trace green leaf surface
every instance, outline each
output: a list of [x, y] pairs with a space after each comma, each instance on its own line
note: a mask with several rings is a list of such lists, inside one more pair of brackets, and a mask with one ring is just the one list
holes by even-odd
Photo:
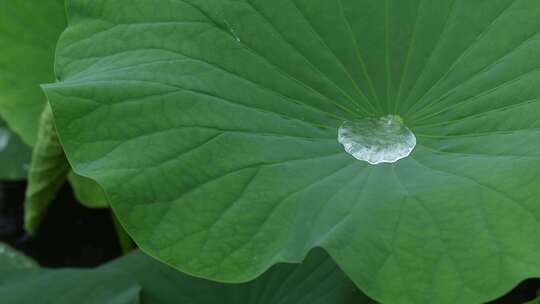
[[[39, 119], [47, 100], [39, 86], [44, 83], [54, 82], [54, 53], [57, 41], [61, 33], [66, 27], [64, 0], [40, 0], [16, 1], [0, 0], [0, 51], [3, 55], [0, 59], [0, 112], [16, 133], [20, 135], [27, 144], [34, 146], [38, 138]], [[92, 180], [71, 173], [69, 179], [73, 187], [78, 200], [87, 207], [96, 208], [109, 207], [105, 196], [99, 186]], [[22, 179], [28, 172], [13, 171], [20, 168], [18, 162], [23, 157], [29, 157], [29, 152], [14, 155], [11, 149], [10, 154], [0, 155], [1, 168], [0, 177], [7, 174], [7, 178]], [[4, 164], [3, 159], [9, 157], [9, 166]]]
[[108, 203], [105, 194], [99, 185], [95, 181], [85, 177], [78, 175], [71, 171], [68, 175], [68, 179], [73, 189], [75, 197], [77, 198], [77, 201], [81, 202], [85, 207], [92, 208], [103, 208], [108, 207]]
[[122, 273], [101, 269], [94, 271], [86, 271], [65, 269], [61, 270], [22, 271], [4, 276], [6, 280], [0, 280], [0, 295], [5, 303], [29, 304], [33, 303], [54, 304], [70, 304], [74, 303], [87, 304], [137, 304], [141, 303], [139, 299], [140, 286], [133, 280]]
[[55, 81], [53, 68], [55, 49], [59, 35], [66, 28], [66, 20], [63, 0], [28, 0], [24, 1], [0, 0], [0, 55], [0, 108], [0, 113], [14, 131], [18, 133], [27, 144], [33, 145], [37, 139], [39, 117], [45, 105], [45, 97], [40, 87], [41, 83], [49, 83]]
[[23, 143], [19, 136], [10, 130], [2, 119], [0, 117], [0, 180], [21, 180], [26, 178], [31, 156], [31, 151], [29, 147]]
[[4, 274], [11, 271], [19, 271], [24, 270], [33, 269], [37, 268], [37, 263], [23, 254], [4, 243], [0, 243], [0, 273]]
[[[254, 278], [276, 262], [300, 262], [311, 247], [324, 247], [363, 291], [382, 303], [479, 303], [498, 297], [526, 277], [540, 276], [540, 186], [540, 119], [540, 6], [537, 0], [383, 0], [278, 0], [274, 1], [192, 0], [70, 0], [68, 5], [70, 24], [58, 47], [56, 73], [61, 82], [46, 88], [66, 152], [77, 173], [95, 179], [102, 186], [121, 221], [137, 243], [150, 254], [186, 272], [218, 281], [238, 282]], [[398, 114], [417, 137], [417, 146], [410, 156], [392, 164], [369, 165], [348, 155], [337, 141], [337, 129], [343, 122]]]
[[[374, 303], [358, 292], [350, 281], [338, 268], [329, 256], [319, 250], [310, 255], [303, 265], [277, 265], [266, 274], [253, 282], [235, 285], [217, 283], [191, 277], [159, 262], [137, 250], [130, 254], [95, 269], [62, 269], [58, 270], [18, 268], [10, 272], [0, 272], [0, 298], [7, 303], [16, 303], [20, 304], [35, 303], [36, 298], [43, 304], [84, 303], [108, 304], [117, 303], [166, 304], [179, 303], [202, 304], [330, 304], [370, 304]], [[0, 253], [0, 266], [11, 260]]]
[[355, 289], [352, 283], [335, 264], [330, 257], [321, 250], [316, 250], [308, 256], [302, 265], [281, 264], [274, 266], [266, 273], [252, 282], [240, 284], [224, 284], [191, 277], [181, 273], [170, 267], [160, 263], [139, 251], [134, 252], [119, 260], [112, 267], [126, 271], [143, 286], [142, 303], [164, 304], [175, 303], [214, 304], [328, 304], [375, 304]]
[[38, 138], [32, 153], [32, 160], [28, 180], [28, 186], [26, 190], [24, 206], [24, 224], [25, 230], [31, 234], [37, 233], [38, 228], [46, 214], [47, 209], [53, 200], [57, 192], [65, 182], [67, 176], [70, 170], [70, 166], [67, 160], [57, 134], [51, 108], [47, 104], [41, 116]]
[[540, 298], [538, 298], [534, 300], [526, 303], [527, 304], [540, 304]]
[[3, 303], [14, 303], [21, 304], [32, 303], [55, 304], [70, 304], [74, 303], [89, 304], [139, 304], [140, 287], [136, 281], [127, 274], [109, 267], [102, 267], [91, 270], [73, 269], [52, 270], [39, 268], [36, 262], [6, 244], [0, 243], [0, 298]]
[[55, 197], [57, 192], [64, 184], [68, 176], [73, 188], [78, 201], [82, 202], [91, 207], [103, 207], [107, 206], [105, 195], [101, 189], [94, 181], [70, 172], [71, 168], [58, 137], [51, 108], [47, 104], [41, 116], [37, 141], [32, 152], [32, 159], [28, 177], [28, 184], [25, 195], [24, 210], [24, 226], [26, 231], [31, 234], [36, 234], [43, 219], [46, 215], [48, 209]]

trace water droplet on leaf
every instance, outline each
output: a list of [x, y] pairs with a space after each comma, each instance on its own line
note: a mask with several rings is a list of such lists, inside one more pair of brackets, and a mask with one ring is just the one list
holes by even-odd
[[406, 127], [403, 121], [399, 116], [392, 115], [375, 118], [367, 118], [357, 121], [347, 121], [342, 124], [338, 131], [338, 140], [344, 147], [345, 151], [357, 159], [373, 164], [388, 163], [393, 163], [410, 155], [416, 145], [416, 138], [410, 129]]

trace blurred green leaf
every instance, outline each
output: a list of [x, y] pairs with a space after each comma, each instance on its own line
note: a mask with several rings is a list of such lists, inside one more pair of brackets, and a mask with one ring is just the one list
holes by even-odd
[[38, 267], [37, 263], [22, 253], [14, 249], [10, 246], [4, 243], [0, 243], [0, 274], [3, 274], [13, 271], [19, 271], [23, 270], [34, 269]]
[[26, 143], [33, 146], [37, 139], [39, 117], [46, 103], [45, 97], [40, 87], [41, 84], [55, 81], [53, 65], [54, 61], [56, 44], [61, 32], [65, 29], [66, 25], [65, 9], [63, 0], [28, 0], [22, 1], [0, 0], [0, 55], [0, 108], [0, 114], [8, 123], [13, 130], [19, 134]]
[[102, 267], [91, 270], [77, 269], [48, 269], [38, 268], [34, 262], [20, 253], [6, 245], [0, 243], [0, 302], [8, 304], [71, 304], [75, 303], [84, 304], [139, 304], [140, 287], [136, 281], [127, 274], [107, 267]]
[[[34, 146], [38, 138], [39, 118], [46, 104], [46, 99], [41, 89], [40, 84], [55, 82], [54, 71], [54, 53], [59, 36], [66, 26], [64, 0], [32, 0], [22, 1], [0, 0], [0, 67], [0, 116], [3, 116], [16, 133], [20, 135], [27, 144]], [[92, 180], [71, 173], [69, 179], [73, 187], [78, 200], [85, 206], [93, 208], [108, 207], [105, 195], [99, 186]], [[29, 157], [28, 152], [19, 155], [12, 153], [4, 155], [0, 152], [0, 165], [7, 163], [10, 167], [4, 170], [4, 166], [0, 166], [0, 178], [21, 179], [28, 173], [21, 171], [14, 171], [19, 168], [17, 164], [22, 157]], [[49, 183], [60, 183], [60, 176], [53, 175], [56, 180]], [[43, 184], [46, 175], [42, 175], [41, 180]], [[44, 149], [42, 143], [40, 149]]]
[[0, 117], [0, 180], [19, 180], [26, 179], [30, 164], [31, 154], [31, 150], [27, 145], [23, 143], [19, 136], [12, 132]]
[[[0, 298], [7, 303], [32, 304], [38, 299], [40, 304], [64, 304], [83, 303], [87, 304], [134, 303], [139, 294], [141, 304], [171, 304], [175, 303], [206, 304], [368, 304], [375, 303], [359, 293], [345, 275], [340, 271], [332, 260], [321, 249], [311, 253], [303, 264], [299, 265], [280, 264], [275, 266], [259, 278], [251, 282], [240, 284], [224, 284], [191, 277], [157, 261], [138, 250], [96, 269], [35, 270], [19, 269], [15, 272], [0, 272]], [[0, 266], [6, 257], [0, 256]]]

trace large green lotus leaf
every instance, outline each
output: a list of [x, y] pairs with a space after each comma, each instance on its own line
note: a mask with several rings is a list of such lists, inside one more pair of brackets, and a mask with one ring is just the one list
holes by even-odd
[[[218, 281], [238, 282], [253, 278], [278, 261], [299, 262], [311, 247], [324, 247], [363, 291], [382, 303], [481, 303], [504, 293], [523, 278], [540, 275], [540, 129], [540, 5], [537, 0], [385, 0], [277, 0], [273, 1], [183, 0], [69, 0], [70, 25], [58, 44], [56, 73], [61, 82], [46, 88], [65, 150], [77, 173], [96, 179], [106, 191], [112, 205], [129, 233], [146, 252], [186, 272]], [[369, 165], [346, 154], [336, 138], [342, 121], [397, 114], [416, 135], [417, 146], [410, 156], [392, 164]]]
[[19, 136], [7, 127], [4, 121], [0, 117], [0, 180], [18, 180], [25, 179], [27, 174], [31, 156], [31, 151], [29, 147], [23, 143]]
[[[58, 270], [29, 268], [28, 262], [18, 265], [0, 250], [0, 296], [3, 302], [20, 304], [35, 303], [36, 299], [40, 299], [40, 303], [62, 304], [83, 303], [109, 304], [116, 303], [168, 304], [177, 303], [204, 304], [349, 304], [363, 304], [374, 303], [356, 290], [351, 282], [339, 269], [329, 256], [320, 251], [313, 252], [302, 265], [276, 265], [267, 274], [252, 282], [241, 284], [222, 284], [187, 276], [168, 266], [159, 262], [137, 250], [110, 263], [94, 269], [62, 269]], [[9, 254], [19, 254], [10, 249]], [[2, 267], [5, 263], [11, 266]]]

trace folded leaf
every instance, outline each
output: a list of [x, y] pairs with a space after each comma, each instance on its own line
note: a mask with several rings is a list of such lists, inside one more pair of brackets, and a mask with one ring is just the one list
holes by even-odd
[[70, 166], [66, 158], [61, 144], [58, 138], [50, 106], [46, 105], [41, 117], [37, 141], [34, 147], [32, 155], [32, 160], [29, 173], [28, 184], [24, 205], [24, 226], [27, 232], [31, 234], [36, 233], [43, 219], [50, 204], [54, 198], [57, 192], [64, 183], [70, 170]]

